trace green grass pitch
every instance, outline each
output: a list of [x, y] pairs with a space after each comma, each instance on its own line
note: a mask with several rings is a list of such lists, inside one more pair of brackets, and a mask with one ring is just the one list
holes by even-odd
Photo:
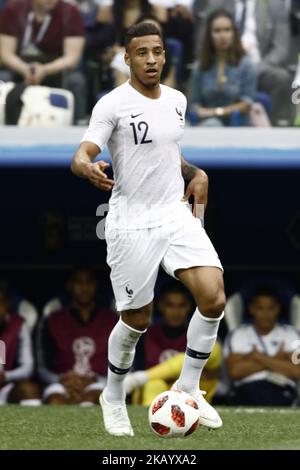
[[138, 449], [149, 450], [158, 450], [247, 449], [300, 449], [300, 409], [268, 409], [218, 408], [224, 423], [220, 430], [210, 431], [201, 426], [193, 435], [186, 438], [166, 439], [156, 437], [150, 430], [147, 420], [147, 410], [141, 407], [133, 406], [129, 407], [129, 412], [135, 432], [135, 438], [114, 438], [104, 432], [100, 411], [99, 407], [83, 408], [73, 406], [26, 408], [17, 406], [0, 407], [0, 449], [36, 449], [79, 450], [83, 449], [126, 450]]

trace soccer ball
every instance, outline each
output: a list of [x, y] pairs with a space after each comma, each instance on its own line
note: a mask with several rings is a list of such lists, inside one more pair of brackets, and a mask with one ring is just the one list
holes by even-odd
[[150, 406], [148, 415], [150, 427], [155, 434], [161, 437], [184, 437], [193, 433], [199, 426], [199, 406], [195, 399], [185, 392], [171, 390], [160, 394], [153, 400]]

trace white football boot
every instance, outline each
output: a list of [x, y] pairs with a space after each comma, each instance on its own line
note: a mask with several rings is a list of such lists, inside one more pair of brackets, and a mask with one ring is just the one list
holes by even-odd
[[110, 403], [106, 400], [104, 394], [105, 388], [100, 396], [99, 402], [102, 409], [104, 425], [106, 431], [110, 434], [116, 436], [135, 436], [128, 416], [126, 404], [115, 405]]
[[[199, 418], [200, 424], [210, 429], [217, 429], [221, 427], [223, 423], [221, 418], [216, 410], [207, 402], [203, 395], [207, 392], [199, 391], [196, 396], [192, 395], [197, 402], [199, 406], [200, 417]], [[178, 390], [177, 380], [172, 387], [172, 390]]]

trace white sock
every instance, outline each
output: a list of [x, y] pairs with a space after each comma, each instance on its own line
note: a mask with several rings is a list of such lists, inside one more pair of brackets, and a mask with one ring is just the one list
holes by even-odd
[[177, 388], [190, 394], [195, 397], [199, 392], [199, 384], [202, 371], [214, 346], [217, 336], [220, 320], [224, 317], [224, 312], [217, 318], [209, 318], [202, 315], [197, 308], [190, 322], [187, 333], [187, 347], [183, 367], [177, 383]]
[[136, 345], [140, 337], [145, 331], [136, 330], [126, 324], [120, 319], [113, 329], [109, 338], [108, 353], [109, 368], [108, 369], [107, 385], [105, 389], [105, 397], [108, 402], [116, 404], [124, 403], [126, 395], [124, 384], [124, 380], [132, 365], [134, 358]]
[[96, 405], [92, 402], [88, 401], [84, 401], [80, 403], [79, 406], [83, 408], [89, 408], [94, 406]]
[[22, 399], [24, 400], [20, 400], [20, 405], [23, 406], [40, 406], [42, 403], [40, 399]]

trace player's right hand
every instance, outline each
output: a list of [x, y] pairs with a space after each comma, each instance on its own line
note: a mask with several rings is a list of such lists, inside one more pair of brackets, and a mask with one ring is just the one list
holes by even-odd
[[107, 178], [109, 177], [105, 174], [105, 170], [110, 166], [109, 163], [103, 162], [105, 161], [100, 160], [100, 161], [93, 163], [89, 163], [87, 166], [87, 176], [91, 183], [98, 188], [105, 191], [110, 191], [114, 185], [114, 181], [110, 179]]

